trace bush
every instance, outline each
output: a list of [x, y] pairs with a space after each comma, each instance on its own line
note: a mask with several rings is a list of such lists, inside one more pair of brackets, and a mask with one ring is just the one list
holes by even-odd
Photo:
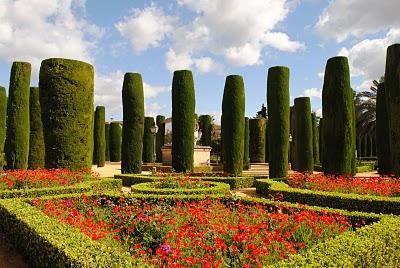
[[365, 195], [351, 194], [340, 193], [334, 192], [316, 191], [305, 189], [292, 188], [282, 181], [276, 181], [269, 179], [260, 179], [255, 181], [255, 184], [257, 192], [266, 196], [277, 198], [285, 201], [318, 206], [342, 209], [353, 211], [359, 211], [376, 213], [393, 214], [400, 215], [400, 197], [385, 197]]
[[137, 73], [125, 73], [122, 91], [123, 107], [123, 118], [122, 141], [121, 173], [141, 173], [143, 145], [144, 121], [144, 101], [143, 84], [141, 75]]
[[242, 173], [243, 165], [245, 125], [244, 116], [245, 118], [245, 92], [243, 78], [238, 75], [231, 75], [226, 77], [222, 106], [222, 111], [223, 131], [221, 132], [223, 136], [223, 165], [224, 171], [231, 174], [238, 175]]
[[289, 68], [280, 66], [270, 67], [268, 71], [267, 86], [268, 127], [269, 149], [269, 177], [286, 177], [288, 169], [288, 153], [290, 121], [290, 108], [289, 103], [290, 99], [289, 94]]
[[160, 182], [149, 182], [147, 183], [142, 183], [131, 186], [132, 193], [152, 194], [163, 195], [187, 194], [224, 194], [230, 192], [230, 187], [227, 183], [213, 182], [208, 182], [209, 186], [205, 186], [201, 188], [186, 189], [184, 188], [158, 188], [154, 186]]
[[121, 126], [119, 122], [111, 122], [110, 126], [109, 135], [109, 140], [110, 160], [112, 162], [117, 162], [121, 161], [121, 144], [122, 140], [121, 137], [122, 131]]
[[266, 119], [262, 117], [258, 117], [258, 118], [249, 119], [249, 133], [250, 137], [249, 144], [249, 150], [250, 162], [253, 163], [265, 163], [265, 155], [266, 133], [265, 135], [266, 127]]
[[206, 178], [202, 178], [202, 180], [207, 181], [221, 182], [224, 183], [229, 184], [231, 190], [245, 188], [249, 188], [254, 186], [254, 181], [255, 181], [254, 177], [204, 177]]
[[91, 168], [92, 164], [93, 150], [93, 131], [94, 73], [93, 66], [84, 62], [73, 60], [57, 58], [42, 60], [39, 77], [40, 101], [42, 108], [42, 116], [46, 151], [45, 154], [45, 164], [46, 168], [67, 168], [72, 170], [76, 170], [84, 168]]
[[29, 118], [29, 105], [30, 87], [31, 67], [30, 63], [24, 62], [13, 62], [10, 78], [10, 84], [7, 108], [7, 131], [4, 151], [5, 151], [7, 165], [6, 169], [27, 169], [28, 165], [29, 147], [29, 131], [30, 127]]
[[95, 164], [99, 167], [103, 167], [105, 164], [105, 111], [105, 107], [103, 106], [97, 106], [95, 111], [94, 124], [94, 141], [93, 160], [93, 164]]
[[43, 130], [43, 126], [41, 114], [41, 109], [39, 97], [39, 87], [30, 87], [30, 100], [29, 98], [30, 105], [29, 112], [30, 110], [30, 132], [29, 147], [28, 168], [31, 169], [44, 168], [45, 164], [45, 148]]
[[322, 95], [323, 118], [324, 118], [322, 131], [324, 152], [322, 162], [323, 169], [326, 174], [339, 175], [353, 175], [355, 172], [355, 139], [355, 114], [353, 92], [350, 85], [350, 78], [348, 61], [346, 57], [333, 57], [328, 60], [326, 65]]
[[172, 118], [173, 122], [172, 127], [172, 168], [178, 172], [189, 172], [193, 170], [194, 133], [195, 127], [195, 93], [192, 72], [188, 70], [174, 71], [172, 86]]
[[151, 127], [153, 127], [155, 123], [153, 117], [145, 117], [144, 125], [143, 144], [143, 151], [142, 155], [143, 163], [152, 163], [154, 158], [154, 140], [155, 136], [154, 135], [151, 131]]

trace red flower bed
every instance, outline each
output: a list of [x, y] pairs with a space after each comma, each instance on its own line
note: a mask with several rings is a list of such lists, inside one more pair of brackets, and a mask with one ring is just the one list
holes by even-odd
[[286, 183], [292, 187], [297, 188], [326, 191], [332, 191], [344, 193], [354, 193], [366, 195], [391, 196], [400, 196], [400, 180], [398, 179], [376, 177], [366, 178], [352, 178], [340, 176], [328, 176], [321, 174], [316, 174], [312, 175], [308, 174], [295, 174], [290, 176], [286, 179]]
[[[103, 239], [107, 240], [112, 239], [122, 242], [131, 253], [133, 258], [143, 258], [146, 263], [166, 267], [226, 267], [260, 267], [264, 264], [272, 263], [289, 256], [308, 246], [316, 244], [320, 240], [329, 239], [351, 228], [345, 217], [338, 215], [318, 214], [312, 211], [302, 211], [298, 212], [287, 209], [258, 204], [244, 204], [239, 201], [227, 201], [209, 200], [173, 203], [161, 200], [151, 203], [144, 200], [137, 199], [126, 201], [122, 198], [114, 202], [107, 198], [94, 199], [83, 195], [79, 198], [69, 199], [55, 199], [44, 201], [38, 198], [31, 203], [43, 210], [48, 216], [57, 218], [65, 224], [80, 228], [81, 232], [95, 240]], [[283, 214], [282, 210], [288, 211]]]
[[65, 169], [55, 169], [51, 170], [41, 169], [37, 169], [35, 170], [14, 170], [6, 171], [0, 174], [0, 190], [22, 189], [37, 188], [49, 187], [62, 186], [67, 186], [82, 182], [98, 175], [93, 174], [89, 171], [72, 171]]

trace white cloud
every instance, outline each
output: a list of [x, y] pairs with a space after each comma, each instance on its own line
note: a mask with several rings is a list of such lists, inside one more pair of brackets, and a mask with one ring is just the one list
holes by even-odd
[[323, 71], [319, 72], [317, 73], [319, 74], [317, 74], [319, 78], [324, 78], [324, 76], [325, 72]]
[[223, 70], [223, 66], [220, 64], [215, 62], [212, 58], [208, 57], [201, 57], [203, 58], [198, 58], [194, 60], [194, 63], [196, 67], [200, 72], [204, 73], [213, 71], [220, 72]]
[[322, 89], [312, 88], [308, 89], [307, 89], [303, 91], [303, 95], [306, 97], [314, 98], [318, 98], [321, 99], [322, 97]]
[[193, 63], [193, 61], [190, 54], [185, 52], [183, 53], [177, 53], [172, 49], [170, 49], [166, 54], [166, 65], [167, 69], [171, 71], [185, 69], [190, 69]]
[[322, 108], [320, 108], [315, 111], [317, 117], [322, 117]]
[[143, 82], [144, 97], [145, 99], [157, 97], [160, 94], [165, 92], [169, 92], [171, 89], [170, 87], [164, 86], [156, 86], [148, 84], [145, 82]]
[[134, 9], [132, 15], [115, 24], [115, 26], [121, 35], [125, 38], [129, 40], [132, 46], [133, 50], [137, 53], [147, 50], [149, 48], [159, 46], [161, 41], [174, 29], [174, 24], [176, 23], [176, 19], [171, 16], [165, 15], [162, 9], [154, 4], [150, 5], [152, 6], [147, 7], [142, 10], [138, 9]]
[[0, 3], [0, 59], [10, 62], [17, 60], [29, 61], [33, 66], [32, 77], [37, 78], [41, 60], [52, 57], [57, 57], [72, 58], [92, 62], [90, 50], [94, 48], [97, 40], [101, 37], [104, 31], [95, 25], [88, 22], [81, 16], [77, 16], [78, 9], [84, 9], [84, 0], [67, 0], [63, 1], [45, 0], [2, 0]]
[[315, 28], [318, 33], [327, 38], [333, 38], [340, 42], [351, 36], [359, 37], [360, 36], [371, 33], [375, 33], [383, 30], [387, 30], [392, 27], [400, 27], [400, 22], [398, 12], [400, 8], [400, 1], [396, 0], [386, 0], [382, 1], [370, 0], [333, 0], [320, 16]]
[[294, 52], [305, 47], [304, 44], [296, 41], [291, 41], [288, 35], [284, 33], [280, 32], [268, 32], [270, 33], [266, 33], [263, 39], [263, 43], [270, 46], [282, 51], [293, 52]]

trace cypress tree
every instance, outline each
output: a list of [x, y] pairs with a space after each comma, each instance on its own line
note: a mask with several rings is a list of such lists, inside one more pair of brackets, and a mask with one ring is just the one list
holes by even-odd
[[361, 153], [362, 139], [361, 141], [360, 137], [356, 136], [357, 152], [357, 158], [360, 158], [361, 157]]
[[3, 164], [4, 160], [3, 155], [4, 147], [6, 136], [6, 124], [7, 104], [7, 99], [6, 90], [5, 88], [0, 86], [0, 170], [4, 169], [3, 168]]
[[7, 164], [7, 169], [27, 169], [28, 165], [29, 149], [29, 131], [30, 127], [29, 114], [30, 79], [31, 73], [31, 67], [30, 63], [24, 62], [13, 62], [10, 77], [10, 82], [7, 112], [7, 126], [5, 146], [5, 152]]
[[199, 126], [201, 130], [202, 134], [201, 136], [200, 143], [203, 146], [211, 146], [211, 141], [212, 123], [212, 117], [209, 115], [200, 115], [199, 120]]
[[141, 173], [142, 169], [143, 138], [144, 130], [144, 98], [142, 76], [138, 73], [126, 73], [124, 77], [122, 92], [123, 106], [123, 119], [121, 159], [121, 170], [122, 174], [133, 173]]
[[105, 144], [105, 107], [103, 106], [97, 106], [95, 111], [94, 124], [94, 155], [93, 164], [95, 164], [99, 167], [103, 167], [105, 164], [105, 149], [106, 151]]
[[152, 117], [145, 117], [144, 120], [144, 124], [143, 145], [143, 151], [142, 155], [143, 163], [152, 163], [154, 159], [154, 135], [151, 131], [151, 127], [155, 125], [154, 118]]
[[269, 146], [268, 129], [268, 120], [266, 121], [265, 138], [265, 163], [269, 163]]
[[319, 155], [319, 135], [318, 124], [316, 114], [314, 111], [311, 115], [312, 117], [312, 121], [313, 139], [313, 157], [314, 163], [318, 163], [320, 162]]
[[29, 147], [28, 168], [31, 169], [44, 168], [45, 164], [45, 148], [43, 130], [43, 126], [41, 114], [40, 95], [38, 87], [30, 87], [30, 100], [29, 98], [30, 105], [29, 112], [30, 110], [30, 134]]
[[324, 141], [324, 156], [322, 164], [325, 174], [343, 175], [351, 175], [354, 173], [355, 161], [355, 125], [353, 92], [350, 86], [350, 78], [348, 61], [346, 57], [333, 57], [328, 60], [326, 65], [322, 95], [322, 103], [324, 123], [322, 133]]
[[120, 162], [121, 160], [121, 152], [122, 134], [122, 130], [121, 126], [119, 122], [112, 122], [110, 123], [109, 136], [109, 140], [110, 160], [112, 162]]
[[253, 118], [249, 120], [250, 140], [249, 144], [249, 148], [250, 162], [253, 163], [264, 163], [265, 161], [265, 143], [266, 133], [265, 135], [266, 127], [266, 119], [262, 117], [257, 117], [259, 118]]
[[173, 119], [172, 128], [172, 166], [175, 171], [180, 172], [188, 172], [193, 170], [194, 135], [195, 123], [195, 96], [193, 76], [191, 71], [187, 70], [174, 71], [172, 86], [172, 121]]
[[320, 118], [319, 123], [318, 132], [319, 130], [319, 140], [320, 156], [319, 154], [320, 163], [324, 162], [323, 161], [324, 153], [324, 142], [322, 133], [323, 125], [323, 120], [324, 122], [323, 118]]
[[377, 88], [376, 111], [376, 144], [378, 163], [378, 170], [379, 174], [384, 175], [392, 173], [391, 168], [390, 155], [389, 132], [389, 127], [388, 108], [386, 104], [385, 89], [384, 83], [379, 83]]
[[105, 159], [106, 161], [110, 161], [110, 157], [109, 142], [109, 135], [110, 123], [106, 122], [105, 125]]
[[313, 135], [311, 113], [311, 105], [309, 97], [302, 97], [294, 99], [294, 104], [296, 116], [296, 123], [295, 127], [297, 143], [296, 148], [296, 156], [297, 170], [301, 172], [312, 172], [314, 167], [313, 154]]
[[289, 90], [289, 68], [280, 66], [279, 66], [269, 68], [267, 82], [267, 99], [269, 127], [268, 126], [269, 138], [269, 156], [270, 160], [269, 169], [269, 178], [283, 178], [287, 176], [288, 166], [288, 154], [290, 121]]
[[366, 153], [366, 157], [370, 158], [372, 155], [372, 151], [371, 136], [370, 134], [367, 134], [366, 137], [367, 138], [366, 141], [367, 150], [366, 151], [367, 155]]
[[87, 63], [75, 60], [57, 58], [45, 59], [41, 64], [39, 79], [40, 96], [45, 144], [45, 164], [46, 168], [67, 168], [74, 170], [85, 168], [91, 168], [93, 153], [93, 115], [94, 107], [93, 103], [94, 99], [94, 71], [93, 66]]
[[296, 149], [296, 142], [297, 144], [296, 135], [296, 113], [295, 108], [296, 107], [292, 106], [290, 108], [290, 133], [292, 140], [290, 144], [290, 149], [289, 147], [290, 153], [291, 169], [293, 170], [297, 170], [297, 165], [296, 160], [297, 162]]
[[367, 150], [368, 152], [368, 144], [367, 139], [368, 141], [368, 137], [365, 133], [362, 138], [362, 143], [363, 141], [362, 148], [363, 150], [362, 155], [363, 157], [367, 157], [368, 155]]
[[222, 115], [224, 124], [223, 137], [224, 145], [223, 149], [224, 153], [224, 171], [231, 174], [237, 175], [242, 173], [243, 168], [243, 164], [245, 129], [245, 123], [244, 119], [245, 115], [245, 95], [244, 84], [242, 76], [236, 75], [230, 75], [226, 77], [222, 105]]
[[157, 115], [156, 120], [156, 122], [158, 129], [156, 136], [156, 161], [159, 163], [163, 162], [162, 161], [162, 152], [161, 148], [164, 146], [165, 140], [165, 116]]
[[249, 151], [250, 133], [249, 122], [249, 118], [247, 117], [245, 117], [245, 130], [244, 143], [243, 162], [243, 169], [248, 171], [250, 163]]

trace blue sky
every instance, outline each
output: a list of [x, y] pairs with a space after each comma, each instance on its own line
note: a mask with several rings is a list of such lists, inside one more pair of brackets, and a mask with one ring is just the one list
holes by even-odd
[[10, 67], [13, 61], [29, 61], [33, 64], [32, 85], [37, 85], [38, 74], [41, 60], [52, 57], [63, 57], [83, 60], [95, 65], [95, 105], [106, 105], [107, 118], [122, 119], [121, 91], [124, 72], [140, 72], [144, 80], [146, 115], [162, 114], [167, 116], [171, 115], [171, 85], [173, 69], [191, 69], [194, 75], [196, 95], [196, 110], [198, 114], [213, 114], [218, 121], [220, 115], [225, 76], [238, 73], [244, 77], [246, 94], [246, 116], [254, 116], [266, 100], [266, 75], [269, 67], [279, 65], [288, 66], [291, 72], [290, 83], [290, 99], [301, 96], [310, 96], [313, 110], [321, 114], [321, 95], [324, 67], [328, 58], [338, 55], [349, 56], [353, 88], [357, 90], [368, 89], [372, 80], [380, 77], [384, 71], [386, 46], [400, 41], [400, 19], [398, 15], [400, 1], [396, 0], [247, 0], [152, 0], [0, 0], [0, 84], [8, 88]]

